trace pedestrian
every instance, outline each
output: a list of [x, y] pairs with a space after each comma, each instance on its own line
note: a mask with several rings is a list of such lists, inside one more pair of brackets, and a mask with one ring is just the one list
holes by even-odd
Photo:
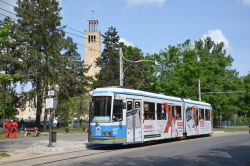
[[16, 139], [17, 131], [18, 129], [18, 125], [16, 121], [14, 120], [12, 124], [12, 139]]
[[8, 139], [10, 134], [11, 126], [11, 124], [10, 120], [7, 119], [4, 124], [5, 128], [5, 138]]
[[24, 132], [25, 127], [25, 123], [23, 119], [23, 117], [20, 122], [21, 128], [21, 132]]

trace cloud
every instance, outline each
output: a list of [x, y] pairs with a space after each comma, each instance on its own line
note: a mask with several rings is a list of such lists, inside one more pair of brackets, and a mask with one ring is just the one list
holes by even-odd
[[242, 4], [250, 6], [250, 0], [241, 0]]
[[136, 6], [140, 6], [151, 5], [161, 7], [164, 5], [165, 1], [166, 0], [127, 0], [128, 7], [129, 6], [131, 7]]
[[123, 38], [120, 38], [119, 42], [123, 42], [125, 45], [130, 46], [134, 46], [134, 44], [130, 42]]
[[223, 42], [224, 44], [225, 49], [228, 50], [230, 49], [229, 41], [225, 36], [222, 31], [223, 30], [217, 29], [212, 29], [214, 30], [209, 30], [204, 36], [203, 34], [203, 39], [207, 37], [209, 37], [216, 43], [218, 43]]

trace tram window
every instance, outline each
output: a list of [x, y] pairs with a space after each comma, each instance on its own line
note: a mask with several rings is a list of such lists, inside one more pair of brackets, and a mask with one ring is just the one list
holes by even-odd
[[202, 120], [204, 120], [204, 109], [199, 109], [199, 114], [200, 112], [199, 117], [199, 119]]
[[193, 118], [192, 108], [191, 107], [187, 107], [186, 112], [186, 116], [187, 122]]
[[155, 103], [145, 102], [144, 103], [144, 119], [147, 120], [154, 120], [155, 118]]
[[210, 119], [210, 110], [206, 109], [205, 110], [205, 120], [209, 121]]
[[123, 117], [122, 119], [122, 100], [116, 100], [115, 98], [114, 102], [113, 111], [113, 121], [122, 121]]
[[174, 107], [176, 106], [172, 106], [170, 110], [171, 110], [172, 116], [173, 118], [175, 115], [175, 108]]
[[177, 116], [176, 114], [177, 120], [181, 120], [182, 118], [182, 113], [181, 106], [176, 106], [176, 110]]
[[127, 111], [134, 109], [133, 108], [133, 104], [132, 103], [134, 102], [130, 101], [127, 101]]
[[157, 120], [166, 120], [166, 112], [164, 108], [164, 104], [161, 104], [157, 103]]
[[199, 119], [198, 118], [198, 114], [199, 112], [198, 108], [195, 108], [195, 111], [193, 112], [194, 114], [195, 125], [198, 126]]
[[135, 108], [140, 108], [140, 102], [135, 102]]

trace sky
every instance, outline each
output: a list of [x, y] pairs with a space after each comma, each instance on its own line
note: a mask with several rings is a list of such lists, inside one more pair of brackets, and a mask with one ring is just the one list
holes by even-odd
[[[157, 53], [165, 48], [169, 45], [175, 45], [189, 39], [193, 41], [201, 39], [209, 35], [215, 42], [219, 42], [223, 41], [228, 54], [232, 56], [234, 60], [232, 68], [237, 70], [241, 76], [246, 75], [250, 72], [250, 0], [188, 0], [100, 0], [60, 0], [62, 23], [63, 25], [67, 25], [67, 35], [71, 36], [78, 45], [79, 54], [84, 58], [84, 41], [83, 37], [83, 33], [87, 28], [87, 20], [96, 18], [99, 22], [100, 31], [103, 35], [111, 25], [115, 27], [122, 41], [128, 44], [138, 47], [145, 53]], [[1, 8], [7, 9], [12, 7], [1, 2], [4, 1], [14, 4], [16, 0], [0, 0]], [[0, 20], [2, 14], [10, 14], [0, 9]]]

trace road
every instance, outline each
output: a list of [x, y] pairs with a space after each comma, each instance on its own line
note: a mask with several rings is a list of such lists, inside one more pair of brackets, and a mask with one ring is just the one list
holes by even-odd
[[31, 159], [17, 162], [18, 163], [8, 163], [12, 165], [74, 165], [78, 166], [83, 165], [133, 165], [144, 165], [142, 166], [151, 165], [212, 165], [216, 166], [223, 165], [236, 166], [234, 165], [245, 166], [250, 165], [250, 134], [244, 133], [239, 134], [227, 134], [211, 136], [178, 141], [166, 141], [159, 143], [155, 143], [148, 145], [144, 145], [116, 146], [104, 146], [98, 148], [94, 148], [68, 153], [57, 155]]

